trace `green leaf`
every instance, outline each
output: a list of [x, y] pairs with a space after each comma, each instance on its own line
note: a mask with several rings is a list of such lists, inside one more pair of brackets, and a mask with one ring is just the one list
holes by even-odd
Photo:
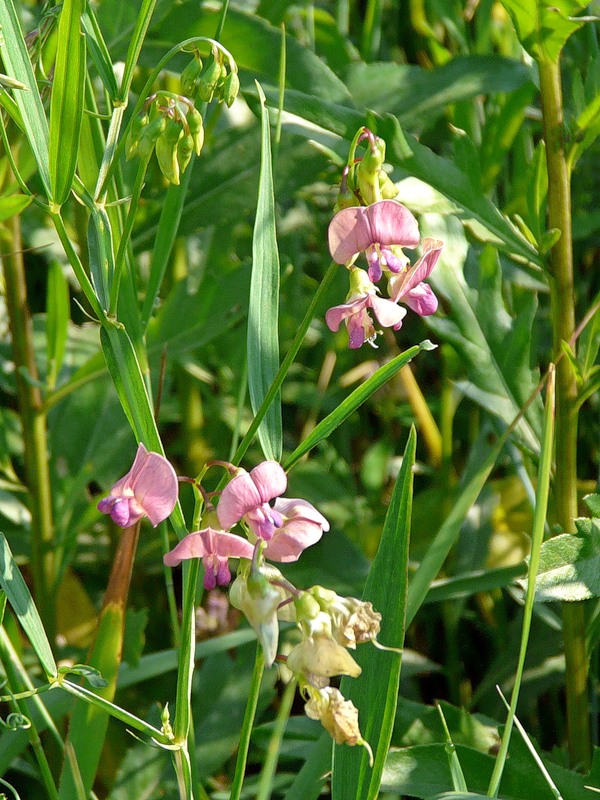
[[596, 517], [600, 518], [600, 494], [593, 493], [585, 496], [583, 499], [589, 510], [592, 515]]
[[428, 339], [402, 353], [380, 368], [366, 381], [356, 389], [331, 413], [316, 426], [313, 430], [298, 446], [286, 461], [284, 467], [287, 471], [318, 443], [327, 437], [374, 393], [396, 374], [404, 365], [408, 363], [422, 350], [430, 350], [436, 348]]
[[47, 296], [46, 307], [47, 311], [46, 320], [46, 340], [47, 370], [46, 380], [49, 388], [53, 388], [60, 370], [65, 353], [68, 334], [68, 325], [70, 317], [69, 298], [69, 289], [60, 264], [53, 260], [49, 266], [48, 273]]
[[4, 534], [0, 533], [0, 584], [15, 614], [27, 636], [47, 676], [52, 677], [57, 676], [57, 666], [40, 617], [32, 597], [16, 563]]
[[580, 518], [575, 520], [577, 534], [562, 534], [547, 541], [542, 545], [540, 565], [536, 582], [535, 600], [539, 602], [556, 601], [578, 601], [600, 596], [600, 518]]
[[511, 17], [521, 43], [531, 56], [538, 60], [543, 58], [553, 61], [557, 60], [564, 45], [569, 37], [584, 24], [583, 20], [572, 19], [573, 15], [579, 13], [587, 4], [586, 0], [501, 0]]
[[[248, 355], [248, 384], [252, 409], [255, 414], [260, 407], [279, 369], [279, 340], [278, 327], [280, 268], [275, 223], [275, 211], [271, 154], [269, 118], [262, 90], [257, 82], [261, 105], [262, 138], [261, 145], [261, 165], [258, 200], [252, 247], [253, 262], [248, 319], [247, 351]], [[268, 459], [280, 461], [283, 441], [280, 394], [278, 392], [257, 430], [264, 455]]]
[[111, 227], [106, 211], [96, 206], [90, 215], [88, 226], [87, 237], [91, 278], [96, 293], [103, 309], [109, 309], [110, 292], [114, 271], [114, 258]]
[[12, 0], [4, 0], [0, 4], [0, 50], [5, 72], [28, 87], [28, 91], [17, 91], [15, 99], [23, 120], [27, 137], [36, 161], [41, 180], [47, 195], [51, 197], [51, 187], [48, 146], [49, 137], [47, 121], [17, 14]]
[[[363, 748], [350, 748], [344, 745], [334, 748], [332, 791], [333, 800], [344, 800], [349, 797], [374, 800], [379, 796], [379, 787], [391, 739], [395, 716], [401, 665], [401, 657], [399, 653], [381, 651], [367, 644], [356, 652], [356, 659], [364, 671], [358, 680], [343, 677], [340, 689], [345, 698], [352, 701], [359, 711], [359, 722], [363, 738], [371, 745], [374, 755], [373, 768], [369, 768], [367, 751]], [[412, 427], [405, 450], [401, 467], [387, 513], [379, 547], [366, 583], [363, 600], [371, 602], [375, 610], [382, 614], [380, 638], [383, 645], [400, 648], [404, 646], [408, 573], [408, 560], [412, 505], [413, 472], [416, 450], [416, 432]]]
[[[428, 214], [421, 222], [422, 234], [444, 240], [445, 247], [430, 280], [448, 300], [450, 309], [447, 317], [436, 315], [428, 318], [428, 323], [442, 339], [452, 344], [460, 356], [469, 380], [458, 383], [462, 391], [509, 426], [537, 385], [538, 372], [529, 366], [533, 324], [537, 307], [536, 293], [516, 289], [513, 294], [513, 314], [507, 311], [502, 293], [502, 277], [497, 253], [489, 246], [484, 249], [476, 269], [472, 269], [467, 257], [471, 256], [461, 227], [450, 219]], [[539, 448], [539, 432], [541, 428], [541, 402], [538, 397], [516, 429], [520, 441], [536, 453]]]
[[49, 156], [49, 165], [53, 204], [59, 208], [68, 198], [73, 183], [79, 151], [79, 141], [84, 103], [84, 83], [86, 67], [86, 55], [85, 38], [81, 30], [81, 17], [84, 7], [84, 0], [64, 0], [59, 17], [56, 58], [50, 109]]
[[113, 102], [117, 97], [118, 89], [114, 72], [109, 52], [105, 43], [99, 26], [92, 8], [87, 3], [82, 16], [83, 29], [85, 33], [90, 54], [105, 88]]
[[15, 216], [20, 214], [29, 206], [33, 199], [33, 196], [21, 194], [13, 194], [13, 195], [2, 197], [0, 199], [0, 222], [3, 222]]

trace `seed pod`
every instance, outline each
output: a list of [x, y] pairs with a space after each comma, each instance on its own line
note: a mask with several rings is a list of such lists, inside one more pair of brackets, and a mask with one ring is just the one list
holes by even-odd
[[398, 189], [388, 175], [384, 170], [380, 170], [378, 177], [379, 185], [382, 199], [395, 199], [398, 194]]
[[144, 127], [140, 135], [138, 145], [137, 152], [140, 158], [144, 159], [148, 159], [152, 153], [152, 151], [158, 138], [163, 132], [166, 126], [166, 119], [161, 116], [156, 118]]
[[240, 86], [239, 78], [237, 72], [230, 72], [225, 80], [222, 92], [222, 99], [228, 107], [231, 107], [239, 92]]
[[195, 92], [196, 86], [202, 70], [202, 61], [195, 56], [190, 63], [185, 68], [181, 74], [180, 79], [182, 91], [184, 95], [192, 97]]
[[148, 122], [148, 117], [145, 113], [143, 116], [137, 116], [132, 123], [126, 142], [125, 148], [126, 160], [131, 160], [137, 152], [141, 134]]
[[196, 108], [191, 108], [186, 117], [190, 132], [193, 138], [196, 155], [200, 156], [204, 141], [204, 134], [203, 119], [200, 113]]

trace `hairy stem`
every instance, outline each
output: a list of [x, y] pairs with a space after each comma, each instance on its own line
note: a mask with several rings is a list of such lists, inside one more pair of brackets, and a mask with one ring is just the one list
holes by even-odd
[[[551, 291], [551, 305], [554, 357], [557, 361], [556, 380], [556, 468], [554, 484], [556, 520], [563, 530], [571, 533], [575, 530], [573, 521], [577, 514], [576, 472], [577, 432], [576, 384], [574, 375], [567, 359], [556, 359], [560, 352], [560, 341], [570, 341], [575, 328], [570, 177], [563, 141], [563, 114], [561, 80], [559, 63], [542, 59], [538, 61], [548, 177], [548, 223], [550, 228], [558, 228], [562, 235], [550, 253]], [[587, 675], [588, 667], [585, 649], [585, 628], [582, 604], [566, 602], [563, 606], [563, 625], [566, 666], [567, 714], [569, 751], [573, 764], [590, 766], [590, 730], [587, 691]]]

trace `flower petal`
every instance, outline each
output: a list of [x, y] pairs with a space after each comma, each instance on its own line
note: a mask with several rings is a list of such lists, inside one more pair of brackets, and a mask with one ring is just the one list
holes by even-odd
[[353, 207], [345, 209], [336, 214], [329, 226], [328, 234], [330, 254], [336, 263], [349, 264], [357, 254], [365, 250], [373, 244], [415, 247], [419, 242], [419, 232], [416, 220], [409, 210], [395, 200], [383, 200], [366, 207]]
[[373, 309], [379, 323], [384, 327], [391, 327], [399, 324], [406, 314], [406, 310], [392, 301], [372, 295], [370, 298], [370, 305]]
[[438, 261], [443, 245], [441, 241], [428, 238], [423, 241], [423, 253], [421, 257], [412, 267], [396, 276], [392, 277], [389, 284], [390, 296], [393, 301], [397, 302], [404, 296], [428, 277]]
[[165, 565], [175, 567], [184, 560], [194, 558], [203, 558], [209, 555], [216, 555], [220, 557], [252, 558], [254, 548], [252, 544], [245, 539], [239, 536], [210, 528], [188, 534], [170, 551], [163, 558]]
[[348, 317], [358, 312], [365, 307], [368, 299], [367, 295], [348, 302], [331, 308], [326, 313], [325, 317], [328, 327], [334, 332], [338, 331], [342, 321]]
[[222, 491], [217, 508], [218, 519], [224, 529], [229, 528], [237, 522], [246, 514], [258, 508], [264, 503], [283, 493], [287, 485], [287, 477], [283, 469], [276, 461], [266, 461], [256, 467], [249, 473], [244, 471], [237, 475]]
[[406, 303], [413, 311], [422, 316], [432, 315], [437, 310], [438, 304], [437, 298], [430, 286], [424, 283], [422, 283], [402, 297], [402, 302]]
[[297, 560], [303, 550], [319, 541], [323, 532], [329, 531], [329, 523], [311, 504], [301, 499], [281, 498], [275, 501], [274, 509], [285, 517], [283, 526], [277, 530], [267, 544], [264, 550], [265, 557], [273, 561], [284, 563], [289, 563]]
[[357, 254], [364, 250], [374, 242], [370, 240], [370, 230], [365, 213], [365, 207], [351, 207], [342, 210], [333, 217], [328, 230], [328, 239], [331, 256], [336, 263], [347, 264], [351, 262]]
[[111, 496], [120, 496], [131, 492], [132, 481], [136, 474], [139, 474], [148, 455], [148, 452], [144, 445], [140, 442], [138, 446], [133, 464], [129, 472], [114, 484], [111, 490]]
[[154, 452], [146, 452], [145, 457], [137, 468], [141, 444], [130, 475], [131, 488], [137, 502], [143, 509], [153, 526], [157, 525], [168, 517], [176, 504], [178, 495], [178, 482], [176, 474], [170, 462], [163, 456]]
[[287, 475], [279, 463], [275, 461], [265, 461], [260, 464], [250, 472], [250, 476], [257, 487], [262, 504], [280, 496], [287, 489]]

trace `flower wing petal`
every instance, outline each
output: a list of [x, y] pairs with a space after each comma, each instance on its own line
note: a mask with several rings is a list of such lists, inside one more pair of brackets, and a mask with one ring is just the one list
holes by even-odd
[[406, 314], [406, 310], [390, 300], [372, 295], [370, 298], [370, 304], [380, 324], [385, 327], [392, 327], [399, 324]]
[[359, 312], [367, 304], [367, 296], [363, 296], [344, 304], [339, 305], [331, 308], [327, 311], [325, 316], [326, 322], [331, 331], [336, 332], [338, 331], [342, 321], [348, 317]]
[[413, 311], [422, 316], [432, 315], [437, 310], [438, 304], [437, 298], [430, 286], [424, 283], [422, 283], [403, 296], [402, 301], [408, 305]]
[[416, 287], [429, 276], [438, 261], [443, 245], [441, 241], [427, 238], [423, 242], [423, 255], [419, 259], [410, 269], [405, 272], [393, 277], [390, 281], [390, 296], [393, 301], [397, 302]]

